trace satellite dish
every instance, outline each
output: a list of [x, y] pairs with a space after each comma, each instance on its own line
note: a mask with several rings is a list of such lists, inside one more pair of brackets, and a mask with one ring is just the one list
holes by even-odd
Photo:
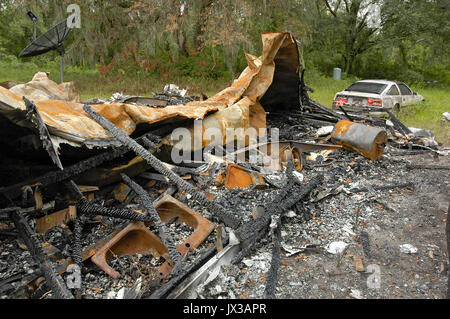
[[46, 32], [42, 34], [30, 43], [19, 55], [19, 57], [28, 57], [37, 56], [53, 50], [56, 50], [60, 55], [60, 64], [61, 84], [63, 81], [63, 54], [65, 53], [63, 43], [66, 39], [70, 33], [72, 29], [68, 27], [67, 22], [67, 18], [55, 25]]

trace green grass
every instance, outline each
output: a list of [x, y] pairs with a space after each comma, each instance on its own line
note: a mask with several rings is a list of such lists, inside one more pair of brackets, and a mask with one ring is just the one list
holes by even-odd
[[[450, 88], [429, 88], [412, 86], [413, 91], [417, 92], [425, 97], [425, 102], [402, 108], [398, 115], [399, 118], [406, 126], [432, 130], [435, 135], [436, 141], [450, 147], [450, 125], [448, 121], [441, 120], [443, 112], [450, 112]], [[326, 107], [331, 108], [332, 101], [336, 92], [341, 91], [358, 79], [345, 79], [337, 81], [331, 78], [328, 78], [314, 72], [311, 77], [307, 77], [307, 84], [316, 91], [311, 93], [310, 97]]]
[[442, 113], [446, 112], [450, 112], [450, 88], [447, 89], [443, 88], [413, 88], [412, 89], [425, 97], [425, 102], [415, 105], [409, 106], [402, 108], [399, 114], [399, 119], [408, 126], [432, 130], [435, 135], [437, 141], [447, 146], [450, 146], [450, 122], [442, 119]]
[[[80, 93], [83, 100], [95, 97], [110, 97], [113, 93], [118, 92], [128, 95], [141, 95], [152, 96], [154, 92], [162, 92], [165, 85], [169, 83], [173, 83], [183, 88], [188, 88], [190, 93], [195, 94], [203, 93], [210, 96], [231, 84], [231, 80], [227, 79], [219, 79], [215, 80], [207, 78], [197, 78], [178, 76], [165, 77], [167, 75], [159, 76], [155, 75], [147, 76], [138, 73], [126, 74], [118, 79], [103, 78], [96, 69], [84, 69], [77, 67], [68, 65], [64, 67], [64, 81], [74, 81], [75, 86]], [[31, 80], [35, 73], [41, 71], [50, 72], [49, 78], [58, 83], [60, 82], [59, 59], [49, 61], [38, 65], [29, 61], [25, 61], [14, 59], [7, 62], [0, 60], [0, 82], [11, 80], [22, 82], [27, 82]]]
[[[126, 75], [116, 81], [102, 79], [97, 70], [87, 70], [67, 65], [64, 70], [64, 77], [66, 81], [74, 81], [76, 87], [81, 94], [83, 100], [95, 97], [110, 97], [113, 93], [118, 92], [129, 95], [145, 95], [150, 96], [155, 92], [161, 92], [165, 84], [170, 83], [176, 84], [183, 88], [188, 87], [191, 94], [206, 93], [209, 97], [218, 92], [231, 84], [229, 79], [212, 80], [203, 78], [173, 77], [163, 78], [155, 76], [151, 77], [134, 74]], [[412, 86], [412, 89], [425, 97], [426, 101], [418, 105], [403, 107], [398, 116], [406, 125], [430, 130], [434, 132], [437, 141], [445, 145], [450, 146], [449, 122], [441, 120], [443, 112], [450, 112], [450, 88], [429, 88]], [[33, 63], [16, 60], [8, 62], [0, 61], [0, 82], [10, 80], [25, 82], [30, 81], [34, 74], [39, 71], [45, 71], [50, 72], [50, 78], [59, 83], [59, 67], [58, 60], [47, 62], [41, 67]], [[344, 89], [358, 79], [350, 77], [338, 81], [314, 71], [309, 71], [305, 76], [307, 85], [313, 88], [314, 92], [310, 93], [310, 97], [330, 109], [335, 93]]]

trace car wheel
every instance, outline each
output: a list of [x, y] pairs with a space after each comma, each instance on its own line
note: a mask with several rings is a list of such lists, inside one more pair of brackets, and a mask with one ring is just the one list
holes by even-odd
[[400, 105], [399, 104], [395, 104], [393, 108], [393, 110], [396, 114], [397, 113], [400, 111]]

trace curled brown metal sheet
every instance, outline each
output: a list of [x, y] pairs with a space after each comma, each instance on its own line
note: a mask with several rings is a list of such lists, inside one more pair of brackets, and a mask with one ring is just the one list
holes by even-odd
[[225, 181], [224, 185], [229, 189], [242, 188], [252, 187], [259, 188], [265, 187], [265, 183], [262, 174], [255, 172], [250, 171], [236, 164], [230, 164], [227, 168], [227, 172]]
[[[93, 109], [128, 134], [133, 133], [139, 124], [153, 124], [167, 120], [194, 119], [203, 119], [208, 113], [228, 108], [243, 100], [245, 104], [260, 105], [270, 111], [278, 106], [285, 107], [298, 107], [298, 74], [299, 68], [297, 43], [290, 33], [286, 33], [262, 33], [263, 50], [262, 55], [258, 57], [246, 54], [248, 66], [232, 85], [206, 100], [189, 102], [185, 105], [172, 105], [161, 108], [156, 108], [120, 103], [100, 104], [92, 105]], [[64, 100], [53, 97], [53, 99], [35, 99], [35, 104], [45, 123], [50, 133], [62, 139], [58, 142], [69, 143], [73, 146], [96, 146], [100, 144], [103, 146], [114, 145], [115, 140], [83, 111], [83, 104]], [[25, 111], [25, 106], [17, 94], [0, 86], [0, 113], [8, 118], [19, 126], [26, 126], [27, 123], [17, 122], [18, 114]], [[265, 116], [253, 116], [249, 113], [243, 121], [250, 121], [251, 126], [265, 126]]]

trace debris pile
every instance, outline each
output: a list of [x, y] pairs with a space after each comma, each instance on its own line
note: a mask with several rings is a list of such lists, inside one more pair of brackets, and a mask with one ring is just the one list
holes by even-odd
[[[357, 237], [363, 249], [350, 254], [358, 272], [364, 271], [363, 257], [370, 254], [369, 238], [365, 230], [358, 230], [373, 203], [383, 206], [386, 211], [396, 212], [396, 208], [382, 195], [393, 190], [413, 190], [417, 185], [402, 172], [418, 168], [403, 158], [412, 154], [429, 153], [436, 157], [446, 155], [448, 151], [439, 146], [431, 135], [405, 126], [389, 110], [385, 110], [390, 120], [352, 112], [330, 110], [309, 98], [303, 70], [301, 77], [296, 40], [288, 33], [265, 33], [263, 37], [263, 53], [260, 58], [246, 53], [248, 66], [232, 86], [207, 99], [186, 96], [187, 92], [172, 84], [166, 86], [163, 93], [148, 97], [114, 95], [108, 100], [95, 99], [83, 104], [68, 86], [58, 88], [60, 96], [41, 93], [57, 90], [50, 84], [34, 89], [33, 82], [50, 83], [45, 73], [37, 74], [32, 82], [7, 88], [0, 87], [0, 118], [3, 130], [0, 144], [6, 155], [1, 159], [0, 220], [0, 298], [268, 298], [279, 297], [280, 267], [288, 267], [282, 256], [300, 256], [308, 251], [321, 250], [342, 257], [349, 249], [349, 241]], [[358, 211], [336, 216], [332, 225], [318, 220], [321, 213], [347, 206]], [[418, 249], [406, 243], [399, 250], [413, 255]], [[447, 170], [449, 166], [425, 165], [421, 169]], [[173, 133], [180, 128], [191, 134], [180, 137]], [[286, 287], [307, 286], [300, 282], [291, 281]], [[236, 129], [230, 140], [225, 133], [230, 129]], [[214, 136], [202, 134], [210, 129], [216, 130]], [[320, 237], [319, 230], [325, 231], [330, 237]], [[359, 298], [361, 292], [355, 289], [351, 293]], [[173, 156], [182, 153], [181, 161]]]

